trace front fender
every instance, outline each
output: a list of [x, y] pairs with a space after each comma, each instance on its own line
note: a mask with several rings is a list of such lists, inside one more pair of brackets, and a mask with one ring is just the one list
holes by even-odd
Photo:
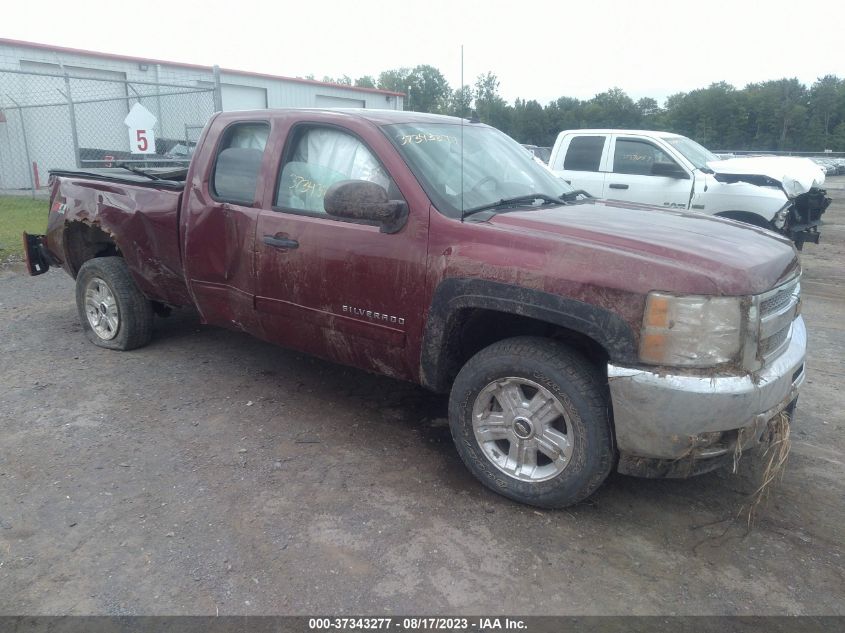
[[634, 332], [627, 322], [610, 310], [570, 298], [541, 291], [498, 282], [478, 279], [451, 278], [443, 280], [435, 290], [423, 337], [421, 360], [422, 384], [436, 391], [446, 391], [452, 370], [448, 353], [451, 335], [459, 313], [468, 308], [477, 308], [528, 317], [577, 332], [590, 338], [601, 346], [613, 362], [634, 363], [637, 357], [637, 340]]
[[710, 215], [718, 215], [728, 212], [738, 211], [757, 215], [767, 222], [771, 222], [776, 214], [788, 201], [786, 194], [779, 188], [756, 185], [741, 181], [731, 183], [721, 182], [709, 175], [706, 185], [706, 190], [696, 197], [692, 209]]

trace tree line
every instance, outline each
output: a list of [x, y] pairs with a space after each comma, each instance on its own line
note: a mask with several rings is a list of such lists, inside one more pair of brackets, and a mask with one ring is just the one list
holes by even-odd
[[417, 111], [476, 117], [502, 130], [522, 143], [551, 147], [559, 131], [574, 128], [634, 128], [663, 130], [683, 134], [714, 150], [744, 150], [845, 151], [845, 80], [832, 75], [821, 77], [809, 87], [794, 78], [753, 83], [739, 89], [725, 82], [712, 83], [709, 87], [670, 95], [662, 106], [649, 96], [635, 101], [619, 88], [612, 88], [587, 100], [563, 96], [545, 105], [535, 100], [516, 99], [512, 105], [502, 98], [499, 91], [500, 82], [494, 73], [488, 72], [478, 76], [473, 84], [453, 89], [439, 70], [431, 65], [420, 65], [413, 68], [400, 68], [384, 71], [378, 77], [366, 76], [355, 79], [345, 76], [338, 78], [324, 77], [323, 81], [353, 86], [376, 88], [406, 93], [405, 108]]

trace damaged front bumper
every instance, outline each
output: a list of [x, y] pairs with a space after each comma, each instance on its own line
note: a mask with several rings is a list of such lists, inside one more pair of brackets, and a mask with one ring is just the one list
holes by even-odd
[[791, 414], [805, 377], [806, 329], [801, 316], [793, 321], [790, 342], [785, 351], [755, 375], [705, 376], [660, 374], [647, 370], [607, 365], [618, 451], [620, 455], [618, 472], [649, 477], [685, 477], [709, 471], [730, 461], [736, 453], [756, 446], [766, 438], [770, 422], [782, 413]]
[[798, 196], [793, 200], [782, 232], [795, 243], [799, 251], [805, 241], [818, 244], [820, 235], [819, 230], [822, 215], [831, 203], [831, 198], [827, 197], [825, 189], [814, 188], [809, 191]]

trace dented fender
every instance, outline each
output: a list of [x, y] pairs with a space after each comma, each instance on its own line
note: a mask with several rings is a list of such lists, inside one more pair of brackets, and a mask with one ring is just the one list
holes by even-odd
[[187, 305], [191, 303], [183, 275], [179, 247], [179, 214], [182, 192], [92, 179], [54, 176], [45, 247], [50, 256], [74, 278], [83, 262], [93, 257], [114, 254], [124, 257], [139, 288], [149, 299], [172, 305]]

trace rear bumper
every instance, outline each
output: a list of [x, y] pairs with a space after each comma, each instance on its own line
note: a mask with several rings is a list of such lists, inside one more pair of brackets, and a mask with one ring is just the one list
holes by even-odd
[[608, 377], [613, 408], [617, 445], [620, 455], [619, 472], [651, 476], [688, 476], [716, 468], [738, 448], [742, 450], [753, 447], [764, 437], [770, 421], [784, 411], [791, 412], [805, 377], [806, 329], [800, 316], [792, 324], [791, 339], [787, 349], [756, 375], [720, 376], [716, 377], [662, 374], [646, 370], [608, 365]]
[[30, 235], [25, 232], [22, 235], [26, 266], [28, 271], [31, 276], [39, 275], [47, 272], [51, 264], [52, 259], [46, 249], [44, 243], [45, 236], [41, 235]]

